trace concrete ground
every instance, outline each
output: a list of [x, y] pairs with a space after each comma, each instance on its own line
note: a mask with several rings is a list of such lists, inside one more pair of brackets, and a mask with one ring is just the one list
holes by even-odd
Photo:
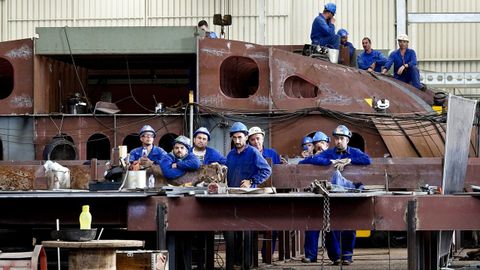
[[[333, 266], [329, 260], [326, 257], [323, 269], [328, 270], [346, 269], [357, 270], [368, 270], [381, 269], [402, 270], [407, 269], [407, 249], [403, 248], [398, 248], [390, 249], [390, 255], [388, 249], [382, 248], [355, 248], [354, 262], [348, 266]], [[274, 253], [274, 262], [271, 266], [260, 262], [258, 269], [278, 269], [287, 270], [296, 269], [305, 270], [322, 269], [322, 264], [320, 263], [320, 254], [318, 258], [319, 262], [306, 264], [301, 262], [301, 256], [287, 261], [278, 261], [278, 257]], [[469, 250], [463, 250], [456, 254], [449, 269], [462, 269], [466, 270], [475, 269], [480, 269], [480, 261], [470, 261], [458, 260], [461, 258], [465, 257], [465, 253]], [[222, 269], [222, 267], [218, 264], [221, 263], [223, 258], [218, 260], [217, 261], [217, 269]]]

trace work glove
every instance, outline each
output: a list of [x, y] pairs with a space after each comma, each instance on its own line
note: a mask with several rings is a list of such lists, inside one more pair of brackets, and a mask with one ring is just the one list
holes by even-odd
[[331, 160], [332, 163], [337, 170], [342, 171], [344, 170], [344, 167], [352, 163], [350, 158], [345, 158], [343, 159]]

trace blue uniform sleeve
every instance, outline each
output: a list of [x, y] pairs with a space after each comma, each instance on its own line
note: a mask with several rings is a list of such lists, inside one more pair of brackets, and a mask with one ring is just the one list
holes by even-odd
[[350, 148], [350, 154], [351, 164], [358, 165], [370, 165], [371, 163], [370, 157], [366, 154], [360, 150], [356, 148]]
[[330, 36], [335, 35], [335, 26], [336, 25], [327, 23], [327, 21], [321, 16], [317, 16], [314, 21], [312, 25], [311, 38], [312, 42], [317, 41], [317, 39], [321, 36]]
[[387, 58], [379, 51], [374, 51], [375, 53], [375, 59], [376, 65], [377, 67], [381, 67], [385, 65], [387, 61]]
[[201, 165], [199, 159], [195, 156], [193, 154], [189, 154], [182, 160], [178, 160], [177, 163], [177, 168], [184, 171], [194, 171], [200, 168]]
[[164, 156], [163, 156], [160, 162], [160, 167], [165, 178], [169, 179], [169, 180], [178, 178], [179, 177], [185, 174], [185, 171], [181, 170], [177, 168], [172, 168], [172, 164], [175, 163], [175, 159], [169, 154]]
[[319, 165], [326, 166], [331, 164], [330, 158], [327, 156], [325, 151], [324, 151], [320, 153], [306, 158], [298, 163], [301, 164], [306, 164]]
[[140, 158], [140, 154], [139, 153], [138, 148], [136, 148], [131, 151], [130, 152], [129, 162], [132, 162], [138, 160]]
[[391, 67], [394, 61], [394, 53], [396, 52], [392, 52], [389, 56], [384, 66], [385, 69], [389, 70]]
[[367, 62], [366, 62], [364, 58], [365, 58], [365, 53], [362, 53], [357, 56], [357, 62], [358, 68], [364, 70], [368, 70], [369, 66]]
[[210, 164], [214, 162], [218, 162], [219, 164], [224, 165], [226, 164], [226, 158], [216, 150], [212, 148], [207, 148], [207, 150], [204, 163], [207, 164], [207, 161], [209, 165]]
[[409, 49], [410, 55], [409, 62], [405, 63], [410, 67], [411, 66], [417, 66], [417, 63], [416, 54], [414, 50]]
[[255, 187], [262, 183], [266, 181], [269, 176], [270, 178], [271, 172], [271, 168], [266, 161], [258, 151], [255, 155], [255, 164], [257, 168], [257, 172], [252, 176], [252, 187]]

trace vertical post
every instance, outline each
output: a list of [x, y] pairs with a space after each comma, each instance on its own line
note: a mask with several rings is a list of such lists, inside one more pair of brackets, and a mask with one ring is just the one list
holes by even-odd
[[414, 270], [418, 269], [417, 267], [418, 263], [417, 252], [417, 241], [416, 222], [416, 208], [417, 204], [416, 200], [409, 200], [407, 207], [407, 242], [408, 266], [408, 270]]
[[194, 95], [192, 90], [190, 90], [189, 93], [189, 100], [190, 108], [189, 125], [189, 136], [191, 141], [193, 142], [193, 123], [194, 115], [193, 117], [194, 109], [194, 104], [193, 106], [194, 99]]
[[407, 34], [407, 0], [396, 0], [396, 32], [397, 36], [400, 34]]
[[114, 120], [114, 139], [113, 146], [116, 147], [117, 145], [117, 129], [116, 116], [117, 115], [113, 114]]
[[92, 180], [98, 180], [98, 175], [97, 164], [97, 160], [96, 158], [92, 158], [90, 164], [90, 176]]
[[257, 31], [257, 44], [265, 45], [265, 25], [266, 17], [265, 0], [258, 0], [257, 3], [258, 16]]
[[166, 205], [162, 203], [157, 205], [157, 249], [160, 250], [165, 250], [167, 249], [166, 236]]

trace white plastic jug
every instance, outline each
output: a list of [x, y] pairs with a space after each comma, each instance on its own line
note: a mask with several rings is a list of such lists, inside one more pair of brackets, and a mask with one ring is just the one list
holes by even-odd
[[337, 64], [338, 63], [339, 55], [339, 50], [330, 48], [328, 50], [328, 54], [330, 62], [333, 63]]
[[128, 174], [124, 189], [134, 189], [138, 188], [142, 189], [147, 187], [146, 180], [146, 171], [144, 170], [140, 170], [138, 171], [128, 171]]

